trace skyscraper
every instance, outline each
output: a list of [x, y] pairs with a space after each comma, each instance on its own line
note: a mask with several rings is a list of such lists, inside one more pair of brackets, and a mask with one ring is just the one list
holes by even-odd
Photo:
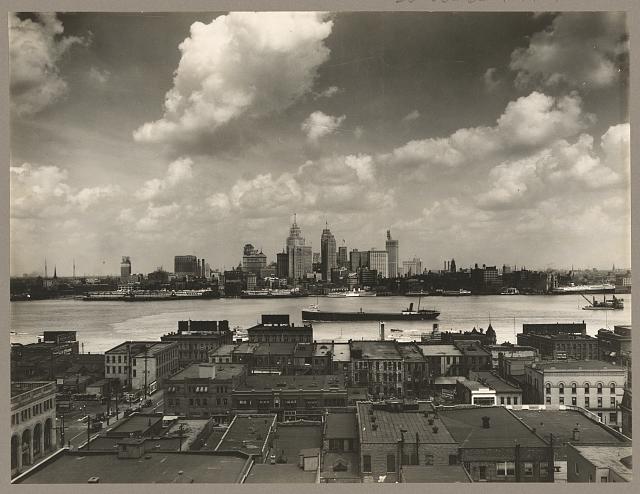
[[398, 240], [393, 240], [390, 234], [390, 230], [387, 230], [386, 250], [388, 254], [388, 261], [387, 272], [389, 278], [396, 278], [398, 274], [399, 246]]
[[[128, 256], [122, 256], [121, 265], [121, 282], [128, 282], [129, 279], [131, 275], [131, 264], [130, 257]], [[75, 267], [75, 262], [74, 264], [74, 269]]]
[[335, 238], [328, 227], [327, 222], [322, 233], [321, 238], [321, 267], [322, 279], [325, 281], [331, 281], [331, 269], [336, 268], [337, 267], [336, 256], [336, 243]]
[[389, 262], [388, 257], [388, 252], [385, 250], [383, 251], [372, 248], [369, 252], [369, 269], [374, 270], [383, 278], [389, 278], [388, 270], [388, 266]]
[[199, 271], [198, 264], [198, 260], [196, 256], [190, 255], [180, 255], [174, 257], [174, 273], [179, 276], [197, 276]]
[[246, 244], [243, 249], [242, 268], [243, 271], [249, 273], [254, 273], [255, 275], [260, 276], [261, 271], [266, 267], [267, 263], [266, 255], [254, 248], [253, 244]]
[[288, 272], [289, 278], [295, 280], [303, 278], [307, 273], [312, 272], [312, 247], [305, 245], [305, 238], [302, 236], [301, 231], [296, 222], [296, 216], [294, 213], [294, 221], [290, 228], [289, 236], [287, 238], [286, 243], [288, 258], [288, 263], [289, 267]]
[[337, 260], [337, 266], [340, 267], [347, 267], [348, 265], [347, 247], [345, 245], [341, 245], [343, 246], [338, 247]]

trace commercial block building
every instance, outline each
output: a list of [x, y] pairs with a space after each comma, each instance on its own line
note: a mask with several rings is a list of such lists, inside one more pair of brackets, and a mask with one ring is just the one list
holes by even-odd
[[606, 362], [596, 360], [582, 361], [562, 361], [535, 362], [526, 367], [526, 381], [524, 391], [524, 398], [526, 403], [537, 403], [549, 405], [569, 405], [583, 407], [595, 413], [602, 422], [614, 428], [619, 428], [622, 424], [620, 405], [623, 397], [626, 374], [626, 368]]
[[177, 342], [140, 341], [127, 341], [105, 352], [105, 379], [116, 380], [123, 389], [138, 391], [143, 391], [147, 394], [151, 394], [162, 386], [163, 379], [178, 371], [179, 353], [179, 347]]
[[296, 326], [290, 323], [289, 314], [283, 315], [262, 315], [261, 323], [248, 329], [249, 342], [254, 343], [293, 343], [297, 342], [304, 343], [309, 343], [313, 342], [313, 329], [310, 323], [302, 326]]
[[11, 429], [10, 433], [11, 461], [11, 476], [15, 476], [52, 452], [57, 448], [56, 419], [56, 387], [55, 382], [11, 382]]
[[567, 459], [567, 482], [607, 483], [612, 482], [632, 482], [632, 446], [579, 445], [569, 445]]
[[598, 339], [585, 334], [571, 334], [567, 333], [547, 334], [528, 333], [526, 334], [518, 334], [517, 339], [518, 345], [529, 346], [537, 349], [541, 358], [554, 359], [566, 359], [589, 360], [598, 358]]
[[522, 404], [522, 399], [523, 393], [520, 387], [514, 385], [501, 378], [495, 371], [470, 371], [469, 378], [483, 385], [488, 387], [495, 392], [496, 405], [517, 405]]
[[366, 386], [370, 394], [378, 398], [402, 397], [404, 393], [404, 370], [403, 359], [394, 341], [352, 341], [350, 343], [351, 369], [351, 384], [358, 386]]
[[176, 342], [178, 345], [178, 363], [179, 367], [184, 367], [190, 363], [199, 362], [208, 362], [208, 356], [211, 351], [216, 349], [223, 345], [232, 343], [233, 339], [233, 335], [229, 328], [228, 321], [225, 320], [221, 321], [179, 321], [177, 333], [169, 333], [161, 337], [161, 341], [168, 342]]
[[610, 361], [608, 362], [617, 363], [624, 366], [631, 365], [632, 345], [631, 330], [631, 326], [615, 325], [614, 330], [600, 329], [597, 335], [599, 360]]

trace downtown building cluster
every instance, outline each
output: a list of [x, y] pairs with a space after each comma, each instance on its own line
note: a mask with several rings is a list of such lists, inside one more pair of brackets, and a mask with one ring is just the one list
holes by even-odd
[[[112, 481], [119, 472], [130, 482], [181, 482], [263, 482], [269, 478], [279, 482], [617, 482], [630, 480], [631, 416], [631, 327], [622, 325], [588, 337], [584, 323], [524, 324], [516, 345], [497, 342], [494, 328], [474, 328], [465, 332], [441, 331], [436, 325], [418, 341], [402, 342], [386, 338], [384, 324], [376, 340], [316, 341], [311, 324], [293, 325], [287, 315], [264, 315], [240, 340], [227, 321], [180, 321], [176, 332], [168, 332], [158, 341], [126, 341], [99, 355], [83, 355], [73, 332], [46, 332], [42, 342], [12, 347], [12, 470], [17, 482], [40, 482], [56, 478], [69, 483]], [[116, 413], [113, 427], [98, 427], [94, 436], [78, 447], [66, 447], [59, 415], [90, 395], [103, 402], [107, 417]], [[232, 473], [212, 477], [206, 468], [228, 460]], [[150, 468], [137, 474], [129, 469], [131, 458], [147, 461]], [[77, 457], [89, 458], [85, 467], [62, 472]], [[162, 408], [146, 408], [144, 403], [162, 398]], [[166, 468], [154, 467], [162, 453]], [[143, 400], [136, 405], [127, 402], [138, 395]], [[88, 452], [104, 457], [99, 465]]]

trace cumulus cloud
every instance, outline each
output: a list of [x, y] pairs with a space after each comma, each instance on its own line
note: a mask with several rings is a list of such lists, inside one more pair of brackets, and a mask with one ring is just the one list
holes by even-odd
[[409, 113], [402, 118], [402, 121], [407, 122], [412, 121], [417, 119], [421, 116], [420, 112], [416, 109], [415, 109]]
[[146, 181], [143, 186], [138, 192], [138, 198], [145, 200], [150, 200], [162, 196], [175, 188], [179, 185], [191, 179], [193, 175], [192, 170], [193, 162], [189, 157], [184, 157], [169, 163], [166, 175], [162, 178], [157, 178]]
[[111, 76], [111, 72], [106, 69], [100, 69], [95, 67], [91, 67], [88, 73], [88, 77], [91, 82], [96, 83], [101, 85], [106, 84], [109, 80]]
[[523, 89], [540, 86], [551, 87], [561, 84], [599, 88], [609, 86], [618, 80], [620, 73], [627, 70], [628, 45], [625, 12], [570, 12], [557, 15], [548, 28], [532, 35], [528, 47], [516, 49], [512, 54], [510, 68], [517, 72], [515, 82], [516, 87]]
[[167, 205], [156, 206], [152, 204], [149, 204], [145, 213], [136, 223], [136, 228], [143, 232], [152, 232], [162, 230], [167, 226], [161, 221], [167, 218], [175, 219], [181, 207], [175, 202]]
[[329, 58], [329, 50], [323, 43], [331, 32], [333, 24], [325, 15], [311, 12], [235, 12], [215, 18], [209, 25], [198, 22], [192, 24], [189, 37], [180, 44], [181, 58], [173, 80], [173, 86], [165, 96], [163, 117], [157, 121], [145, 123], [133, 133], [136, 141], [176, 145], [190, 143], [214, 133], [221, 127], [241, 117], [256, 118], [284, 110], [302, 96], [312, 90], [318, 67]]
[[583, 112], [581, 99], [576, 93], [557, 98], [537, 92], [532, 93], [509, 103], [493, 127], [484, 126], [459, 129], [448, 137], [413, 140], [395, 149], [389, 154], [380, 157], [392, 165], [407, 168], [418, 167], [422, 168], [435, 167], [454, 168], [472, 164], [484, 159], [492, 159], [522, 150], [533, 150], [545, 146], [558, 139], [574, 136], [592, 122], [592, 116]]
[[356, 139], [360, 139], [364, 133], [364, 129], [360, 126], [356, 126], [354, 129], [354, 135]]
[[343, 115], [338, 117], [327, 115], [320, 111], [315, 111], [309, 115], [301, 125], [301, 129], [305, 132], [307, 138], [310, 142], [317, 143], [322, 137], [334, 133], [339, 128], [346, 117]]
[[528, 208], [561, 193], [578, 193], [582, 190], [597, 190], [625, 184], [625, 172], [628, 168], [628, 158], [629, 128], [627, 123], [609, 128], [601, 139], [602, 157], [598, 154], [592, 136], [582, 133], [574, 143], [570, 143], [566, 140], [559, 140], [549, 147], [533, 155], [522, 159], [504, 162], [491, 170], [488, 181], [492, 185], [488, 191], [477, 196], [478, 205], [485, 209], [501, 209]]
[[64, 29], [62, 24], [53, 13], [38, 13], [35, 20], [27, 19], [22, 20], [14, 13], [9, 13], [9, 47], [11, 107], [16, 114], [23, 116], [35, 114], [62, 98], [67, 92], [67, 84], [60, 74], [59, 63], [67, 51], [75, 44], [86, 44], [86, 39], [72, 36], [62, 36]]
[[68, 185], [68, 171], [55, 166], [36, 166], [24, 162], [21, 166], [10, 166], [11, 217], [24, 219], [50, 217], [63, 214], [76, 209], [84, 211], [106, 199], [115, 197], [121, 192], [118, 186], [108, 185], [84, 188], [77, 190]]

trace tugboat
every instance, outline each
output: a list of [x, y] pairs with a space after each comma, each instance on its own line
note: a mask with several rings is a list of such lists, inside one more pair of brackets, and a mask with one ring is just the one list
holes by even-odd
[[518, 289], [516, 288], [504, 288], [500, 293], [500, 295], [519, 295], [520, 293]]
[[597, 301], [594, 296], [592, 302], [588, 298], [581, 294], [590, 305], [586, 306], [581, 309], [586, 310], [622, 310], [624, 307], [624, 303], [623, 299], [615, 297], [615, 294], [612, 299], [607, 300], [605, 295], [603, 298], [603, 301]]

